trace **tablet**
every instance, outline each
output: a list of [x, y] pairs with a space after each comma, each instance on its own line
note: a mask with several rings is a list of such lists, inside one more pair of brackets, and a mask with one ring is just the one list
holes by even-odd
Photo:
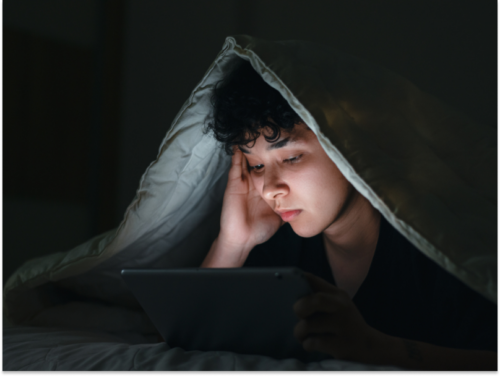
[[311, 358], [293, 335], [293, 329], [298, 320], [293, 311], [293, 304], [301, 297], [312, 292], [301, 270], [294, 268], [254, 268], [248, 267], [219, 269], [210, 268], [176, 269], [122, 270], [122, 276], [128, 286], [167, 343], [171, 347], [180, 347], [185, 350], [218, 351], [229, 351], [244, 354], [256, 354], [269, 356], [279, 359], [292, 357], [303, 360]]

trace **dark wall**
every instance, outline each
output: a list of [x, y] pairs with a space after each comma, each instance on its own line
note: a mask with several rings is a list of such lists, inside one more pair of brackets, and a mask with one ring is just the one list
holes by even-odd
[[115, 213], [116, 180], [121, 94], [121, 70], [123, 35], [123, 15], [124, 3], [118, 0], [103, 1], [85, 0], [70, 2], [63, 0], [13, 0], [4, 2], [3, 53], [4, 100], [3, 105], [3, 183], [3, 251], [4, 279], [26, 259], [68, 249], [96, 234], [116, 226]]
[[480, 122], [496, 127], [497, 49], [497, 5], [495, 1], [405, 0], [191, 0], [175, 1], [153, 0], [82, 0], [70, 2], [63, 0], [7, 0], [3, 2], [4, 16], [4, 278], [27, 258], [71, 248], [89, 237], [118, 225], [138, 186], [140, 176], [155, 157], [162, 139], [176, 114], [219, 51], [226, 36], [243, 33], [270, 40], [303, 39], [323, 43], [387, 67], [409, 79], [421, 88]]

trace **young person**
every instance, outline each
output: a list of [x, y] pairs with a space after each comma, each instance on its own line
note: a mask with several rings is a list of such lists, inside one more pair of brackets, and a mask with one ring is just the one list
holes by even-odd
[[406, 368], [443, 370], [460, 369], [496, 369], [496, 306], [472, 290], [426, 257], [391, 226], [364, 196], [355, 190], [324, 151], [315, 135], [292, 109], [280, 94], [272, 88], [245, 62], [238, 65], [216, 88], [213, 96], [214, 116], [208, 127], [233, 158], [223, 202], [220, 231], [201, 267], [297, 266], [306, 272], [314, 293], [298, 301], [293, 308], [300, 319], [294, 333], [306, 350], [323, 352], [336, 358], [375, 364], [391, 364]]

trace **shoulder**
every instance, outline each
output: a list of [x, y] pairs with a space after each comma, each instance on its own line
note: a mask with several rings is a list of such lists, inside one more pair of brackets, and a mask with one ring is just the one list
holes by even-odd
[[[402, 278], [410, 279], [415, 285], [428, 298], [435, 297], [439, 299], [453, 298], [459, 301], [482, 298], [480, 294], [473, 290], [443, 267], [438, 264], [414, 245], [384, 219], [381, 223], [380, 230], [380, 235], [384, 248], [383, 252], [387, 253], [385, 257], [393, 260], [392, 266], [401, 268], [401, 274]], [[489, 302], [487, 299], [483, 298], [485, 301]]]

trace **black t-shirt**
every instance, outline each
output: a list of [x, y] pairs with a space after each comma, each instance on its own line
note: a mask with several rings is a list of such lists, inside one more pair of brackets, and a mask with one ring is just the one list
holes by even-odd
[[[471, 289], [431, 260], [417, 249], [382, 217], [376, 250], [367, 276], [354, 297], [353, 301], [368, 325], [386, 334], [402, 338], [420, 341], [446, 347], [475, 350], [497, 350], [497, 306]], [[321, 234], [310, 238], [302, 238], [295, 234], [289, 224], [285, 224], [269, 241], [254, 248], [245, 263], [244, 267], [263, 267], [294, 266], [318, 276], [335, 285], [334, 279], [326, 254]]]

